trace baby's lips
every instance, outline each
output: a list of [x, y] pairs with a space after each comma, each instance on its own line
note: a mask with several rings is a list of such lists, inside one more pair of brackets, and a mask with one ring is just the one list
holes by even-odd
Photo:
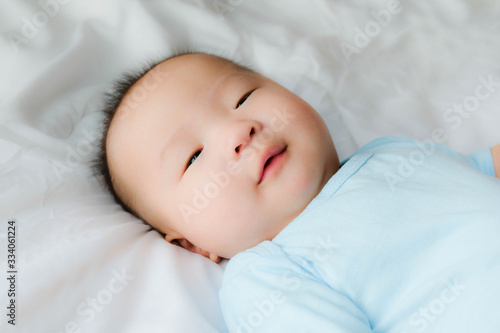
[[274, 144], [265, 148], [263, 153], [261, 156], [259, 165], [260, 167], [258, 179], [258, 184], [260, 184], [262, 180], [266, 166], [267, 168], [266, 163], [272, 158], [280, 154], [285, 150], [287, 146], [286, 145], [278, 144]]

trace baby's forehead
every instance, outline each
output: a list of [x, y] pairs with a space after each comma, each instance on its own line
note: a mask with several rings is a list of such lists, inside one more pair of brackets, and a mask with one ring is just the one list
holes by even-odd
[[[189, 76], [195, 74], [216, 74], [221, 71], [226, 72], [240, 72], [243, 74], [255, 72], [248, 68], [230, 60], [213, 55], [203, 54], [186, 54], [176, 57], [167, 59], [159, 63], [146, 73], [140, 81], [143, 79], [158, 78], [174, 74], [185, 75]], [[191, 78], [196, 79], [196, 76]]]
[[[159, 64], [146, 73], [143, 77], [134, 84], [124, 98], [124, 106], [135, 106], [152, 98], [161, 98], [178, 99], [187, 94], [195, 96], [203, 89], [205, 90], [217, 86], [221, 82], [230, 78], [240, 80], [244, 80], [250, 77], [256, 78], [259, 75], [255, 72], [228, 60], [213, 56], [193, 54], [194, 55], [186, 55], [172, 59], [167, 60]], [[221, 87], [227, 87], [222, 84]]]
[[177, 82], [181, 78], [186, 79], [185, 82], [196, 83], [194, 82], [208, 78], [216, 79], [219, 76], [231, 74], [244, 76], [251, 74], [256, 75], [256, 72], [244, 66], [230, 60], [216, 56], [204, 54], [187, 54], [163, 61], [156, 66], [150, 71], [146, 73], [145, 78], [157, 77], [161, 76], [166, 79], [170, 78]]
[[[218, 97], [222, 96], [240, 82], [249, 80], [256, 80], [261, 76], [253, 71], [225, 59], [203, 54], [190, 54], [166, 60], [153, 67], [134, 84], [125, 95], [117, 109], [116, 117], [113, 121], [113, 127], [126, 127], [129, 135], [138, 131], [137, 125], [147, 118], [161, 121], [176, 122], [176, 110], [187, 110], [193, 108], [206, 106], [209, 101], [206, 96], [214, 95]], [[147, 129], [141, 132], [147, 133]]]
[[122, 103], [137, 104], [145, 99], [157, 90], [157, 88], [163, 86], [173, 90], [187, 86], [195, 86], [198, 82], [209, 79], [215, 80], [218, 76], [227, 73], [237, 73], [246, 74], [252, 72], [248, 69], [232, 62], [228, 60], [213, 56], [202, 54], [188, 54], [168, 59], [159, 63], [148, 71], [133, 84], [123, 97]]

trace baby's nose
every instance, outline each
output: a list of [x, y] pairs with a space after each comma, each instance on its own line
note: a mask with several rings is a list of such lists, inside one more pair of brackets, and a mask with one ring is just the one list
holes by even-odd
[[258, 122], [251, 120], [239, 120], [234, 122], [228, 123], [226, 126], [225, 133], [221, 139], [223, 143], [223, 149], [227, 160], [237, 160], [244, 150], [250, 146], [256, 134], [261, 131], [263, 125]]

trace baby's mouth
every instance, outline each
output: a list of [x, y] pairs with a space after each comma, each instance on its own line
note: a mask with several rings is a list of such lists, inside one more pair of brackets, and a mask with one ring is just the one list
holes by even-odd
[[280, 168], [283, 163], [284, 155], [288, 146], [272, 146], [268, 148], [263, 156], [261, 164], [262, 166], [260, 177], [258, 183], [259, 184], [265, 180], [273, 176]]

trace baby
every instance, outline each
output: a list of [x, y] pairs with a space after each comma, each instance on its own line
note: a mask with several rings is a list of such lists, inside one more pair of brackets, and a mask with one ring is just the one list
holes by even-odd
[[220, 296], [224, 316], [230, 332], [420, 332], [431, 328], [435, 331], [480, 331], [500, 329], [497, 311], [500, 307], [500, 181], [493, 176], [500, 175], [500, 145], [465, 156], [430, 142], [423, 143], [403, 138], [381, 138], [369, 144], [341, 163], [325, 123], [310, 105], [280, 85], [247, 68], [216, 56], [199, 53], [188, 53], [169, 58], [119, 82], [115, 94], [108, 98], [104, 136], [98, 167], [115, 198], [123, 207], [148, 223], [165, 236], [166, 240], [217, 262], [222, 258], [231, 258], [226, 270]]

